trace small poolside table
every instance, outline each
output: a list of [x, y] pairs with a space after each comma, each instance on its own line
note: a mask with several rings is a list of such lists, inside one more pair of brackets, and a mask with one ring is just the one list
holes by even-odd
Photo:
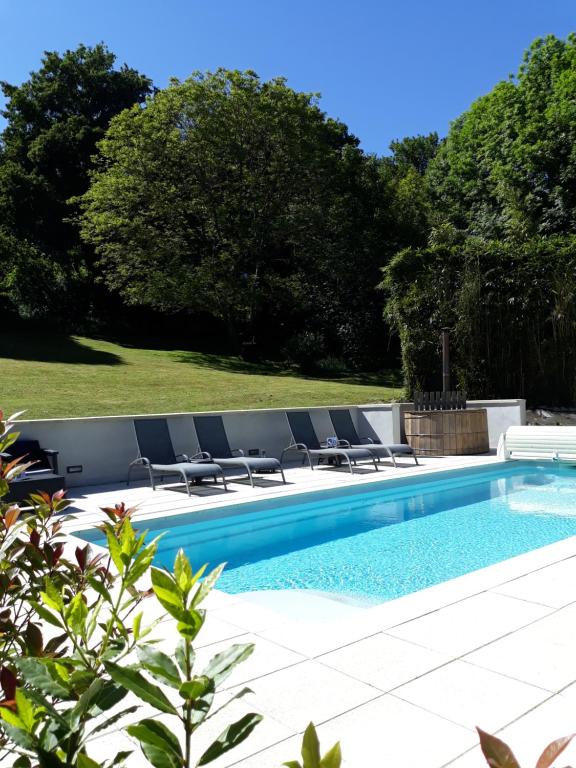
[[42, 491], [52, 494], [66, 487], [64, 476], [49, 472], [28, 472], [10, 482], [10, 489], [9, 493], [3, 500], [10, 502], [19, 502], [28, 498], [31, 493]]

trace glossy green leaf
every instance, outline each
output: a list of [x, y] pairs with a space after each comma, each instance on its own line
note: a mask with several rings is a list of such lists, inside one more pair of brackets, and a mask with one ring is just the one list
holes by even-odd
[[320, 762], [320, 768], [341, 768], [342, 758], [341, 747], [338, 741], [323, 757]]
[[121, 666], [112, 662], [105, 662], [104, 665], [107, 672], [113, 680], [133, 693], [143, 701], [150, 704], [160, 711], [171, 714], [177, 714], [177, 711], [160, 688], [149, 682], [145, 677], [135, 670]]
[[258, 723], [262, 720], [262, 716], [254, 713], [249, 713], [235, 723], [228, 726], [203, 754], [197, 764], [199, 766], [208, 764], [244, 741], [254, 729]]
[[97, 762], [84, 753], [79, 753], [77, 760], [77, 768], [101, 768], [101, 764]]
[[166, 571], [155, 567], [151, 568], [151, 578], [153, 590], [157, 596], [162, 598], [166, 602], [178, 607], [184, 607], [181, 591], [172, 575]]
[[138, 657], [143, 667], [156, 679], [173, 687], [178, 688], [181, 683], [181, 677], [177, 667], [170, 657], [158, 650], [150, 646], [144, 646], [138, 649]]
[[64, 611], [64, 605], [61, 593], [54, 584], [51, 579], [46, 578], [44, 585], [44, 590], [40, 593], [42, 601], [47, 607], [60, 613]]
[[193, 608], [204, 600], [213, 588], [225, 567], [225, 562], [213, 569], [203, 581], [196, 592], [192, 601]]
[[114, 603], [112, 595], [110, 591], [106, 586], [100, 579], [96, 577], [90, 576], [87, 580], [92, 589], [104, 600], [110, 604]]
[[66, 610], [65, 616], [68, 623], [73, 632], [82, 637], [84, 635], [86, 627], [86, 621], [88, 614], [88, 610], [82, 594], [78, 593], [73, 598]]
[[49, 610], [44, 604], [38, 603], [34, 601], [30, 601], [30, 605], [34, 608], [35, 612], [46, 622], [61, 629], [65, 627], [64, 626], [59, 618]]
[[156, 550], [156, 544], [151, 544], [140, 552], [131, 566], [128, 574], [126, 577], [126, 585], [131, 586], [135, 584], [149, 569], [153, 560]]
[[23, 731], [27, 731], [23, 721], [19, 715], [10, 709], [6, 707], [2, 706], [0, 709], [0, 717], [4, 723], [6, 723], [16, 728], [22, 729]]
[[81, 693], [76, 704], [67, 714], [68, 719], [71, 727], [76, 728], [81, 720], [91, 708], [97, 695], [100, 693], [105, 682], [101, 677], [94, 678], [92, 672], [90, 676], [92, 679], [87, 689]]
[[214, 692], [214, 683], [211, 678], [204, 676], [199, 676], [182, 684], [179, 689], [179, 693], [182, 698], [189, 701], [195, 700], [205, 695], [205, 694]]
[[193, 641], [203, 626], [205, 615], [203, 611], [191, 610], [186, 610], [181, 613], [181, 617], [177, 624], [177, 631], [184, 637]]
[[203, 674], [214, 679], [217, 688], [231, 673], [235, 667], [249, 657], [254, 652], [254, 644], [234, 644], [224, 651], [214, 656], [203, 671]]
[[476, 728], [480, 738], [480, 745], [485, 758], [491, 768], [520, 768], [520, 767], [513, 753], [506, 743], [496, 737], [485, 732], [479, 728]]
[[[11, 742], [18, 746], [28, 750], [33, 750], [35, 746], [35, 739], [23, 729], [19, 727], [16, 727], [10, 724], [3, 719], [2, 722], [2, 728]], [[4, 708], [0, 708], [0, 714], [3, 714]]]
[[193, 648], [190, 646], [188, 650], [188, 654], [190, 669], [188, 671], [186, 659], [187, 655], [186, 649], [187, 643], [183, 638], [177, 644], [175, 652], [175, 657], [179, 667], [184, 676], [188, 676], [194, 664], [195, 658], [195, 654]]
[[35, 723], [34, 712], [34, 708], [32, 704], [26, 696], [24, 692], [21, 688], [17, 688], [15, 694], [15, 699], [17, 707], [17, 712], [19, 717], [22, 722], [22, 726], [27, 732], [31, 733]]
[[568, 736], [560, 738], [554, 741], [547, 746], [541, 755], [537, 763], [536, 768], [549, 768], [570, 743], [576, 734], [572, 734]]
[[182, 765], [183, 757], [179, 742], [175, 735], [160, 721], [152, 719], [146, 719], [137, 724], [129, 726], [126, 730], [130, 735], [138, 740], [146, 756], [155, 768], [178, 768]]
[[186, 595], [188, 594], [194, 582], [193, 579], [193, 571], [189, 560], [185, 554], [183, 549], [179, 549], [176, 556], [174, 566], [174, 576], [180, 590]]
[[120, 574], [123, 574], [125, 565], [123, 559], [120, 545], [113, 531], [108, 526], [105, 532], [107, 541], [108, 549], [113, 563]]
[[132, 629], [133, 636], [135, 641], [139, 640], [141, 636], [141, 629], [143, 617], [143, 612], [141, 611], [135, 615], [133, 620]]
[[304, 733], [303, 737], [301, 753], [302, 755], [304, 768], [319, 768], [320, 762], [320, 748], [316, 730], [313, 723], [309, 723]]
[[24, 657], [13, 660], [27, 683], [37, 688], [45, 694], [66, 700], [70, 699], [71, 695], [70, 691], [64, 686], [64, 682], [61, 677], [57, 672], [55, 663], [49, 660], [42, 660], [30, 657]]

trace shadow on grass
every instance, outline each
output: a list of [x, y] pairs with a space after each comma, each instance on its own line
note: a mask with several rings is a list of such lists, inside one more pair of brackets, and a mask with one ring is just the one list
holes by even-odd
[[0, 358], [7, 358], [20, 360], [74, 364], [114, 366], [124, 364], [121, 357], [113, 353], [92, 349], [71, 337], [65, 335], [27, 334], [13, 333], [15, 334], [0, 333]]
[[172, 357], [178, 362], [232, 373], [292, 378], [323, 383], [332, 382], [353, 385], [394, 388], [399, 388], [403, 387], [401, 371], [394, 370], [366, 373], [343, 373], [339, 376], [305, 375], [295, 368], [287, 367], [277, 362], [270, 361], [257, 363], [245, 361], [238, 357], [218, 355], [196, 352], [179, 352]]

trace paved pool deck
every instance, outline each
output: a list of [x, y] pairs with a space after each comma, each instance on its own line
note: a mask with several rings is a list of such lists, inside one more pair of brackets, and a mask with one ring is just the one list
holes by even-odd
[[[476, 725], [508, 741], [522, 766], [533, 766], [549, 741], [576, 731], [576, 541], [576, 536], [378, 606], [363, 608], [305, 592], [266, 592], [231, 595], [215, 590], [208, 600], [208, 618], [196, 644], [199, 668], [213, 655], [234, 643], [255, 642], [255, 654], [236, 669], [217, 698], [219, 704], [248, 685], [253, 692], [236, 701], [199, 731], [197, 756], [226, 725], [251, 710], [261, 713], [265, 718], [245, 743], [213, 763], [214, 767], [275, 768], [288, 760], [300, 759], [301, 734], [309, 721], [316, 723], [324, 752], [338, 739], [348, 768], [468, 768], [485, 766], [475, 730]], [[422, 459], [420, 468], [405, 460], [397, 470], [388, 466], [377, 473], [367, 470], [351, 478], [346, 470], [294, 468], [287, 471], [288, 486], [281, 485], [276, 475], [264, 475], [253, 490], [246, 481], [230, 483], [231, 493], [198, 486], [192, 499], [176, 490], [115, 486], [71, 490], [79, 525], [90, 527], [102, 518], [99, 507], [122, 501], [138, 506], [137, 521], [147, 519], [341, 485], [359, 484], [499, 461], [493, 456]], [[144, 765], [138, 748], [118, 731], [94, 740], [93, 752], [101, 760], [123, 748], [135, 749], [130, 765]], [[159, 625], [160, 646], [170, 651], [174, 644], [169, 621]], [[576, 746], [572, 744], [554, 765], [564, 766], [576, 761]]]

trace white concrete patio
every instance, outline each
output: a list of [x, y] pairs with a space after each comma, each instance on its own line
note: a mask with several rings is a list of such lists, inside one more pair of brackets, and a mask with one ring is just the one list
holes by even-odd
[[[497, 734], [511, 745], [522, 766], [533, 766], [547, 742], [576, 730], [576, 538], [572, 538], [372, 608], [361, 608], [303, 592], [250, 593], [235, 597], [216, 590], [210, 597], [207, 623], [198, 640], [198, 665], [232, 643], [255, 642], [255, 653], [225, 684], [229, 696], [248, 684], [254, 692], [235, 702], [199, 736], [198, 756], [227, 723], [251, 710], [264, 714], [264, 719], [245, 743], [212, 765], [248, 768], [273, 768], [299, 756], [302, 731], [311, 719], [317, 725], [324, 752], [340, 739], [346, 766], [356, 768], [427, 768], [484, 766], [474, 726]], [[358, 484], [495, 461], [495, 456], [424, 459], [419, 469], [407, 460], [399, 470], [388, 468], [350, 478], [346, 470], [293, 468], [287, 472], [288, 486], [281, 486], [277, 475], [265, 475], [255, 490], [245, 482], [231, 482], [231, 494], [199, 487], [193, 500], [178, 491], [112, 486], [73, 489], [79, 525], [91, 527], [101, 516], [97, 508], [121, 501], [139, 505], [138, 520], [195, 510], [352, 483]], [[135, 748], [132, 765], [143, 765], [138, 749], [119, 732], [96, 739], [93, 750], [101, 760], [121, 748]], [[558, 761], [560, 767], [576, 760], [576, 746], [571, 745]], [[167, 622], [159, 626], [167, 649], [174, 647]]]

